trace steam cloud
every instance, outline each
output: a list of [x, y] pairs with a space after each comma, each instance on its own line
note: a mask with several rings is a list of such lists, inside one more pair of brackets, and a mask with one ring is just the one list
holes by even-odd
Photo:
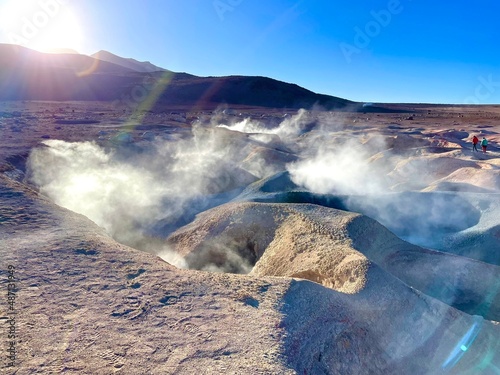
[[171, 142], [160, 140], [150, 143], [144, 148], [138, 148], [132, 145], [109, 149], [92, 142], [72, 143], [56, 140], [44, 141], [45, 147], [34, 149], [28, 163], [30, 181], [40, 188], [41, 192], [51, 198], [55, 203], [86, 216], [102, 227], [118, 241], [143, 250], [159, 253], [162, 257], [178, 266], [184, 266], [178, 257], [168, 251], [163, 244], [163, 239], [173, 230], [191, 220], [197, 212], [228, 199], [233, 189], [255, 181], [255, 177], [237, 166], [239, 150], [238, 142], [228, 142], [217, 130], [194, 127], [192, 137]]
[[[229, 124], [219, 121], [210, 125], [194, 124], [191, 136], [171, 141], [158, 138], [144, 145], [130, 144], [108, 147], [92, 142], [71, 143], [55, 140], [44, 141], [45, 146], [33, 150], [28, 163], [29, 180], [57, 204], [87, 216], [120, 242], [147, 251], [155, 253], [176, 266], [188, 267], [184, 260], [165, 246], [165, 239], [171, 232], [194, 219], [195, 214], [236, 197], [250, 182], [287, 168], [294, 183], [314, 193], [344, 196], [348, 208], [371, 216], [404, 238], [427, 243], [437, 223], [445, 223], [444, 227], [460, 230], [471, 225], [478, 220], [477, 215], [470, 215], [471, 207], [458, 198], [454, 201], [435, 193], [426, 203], [403, 194], [388, 194], [400, 182], [388, 175], [402, 158], [393, 150], [394, 136], [358, 134], [345, 129], [341, 119], [327, 115], [313, 118], [308, 111], [301, 110], [294, 116], [290, 116], [277, 123], [269, 123], [247, 119]], [[212, 263], [208, 260], [203, 269], [236, 272], [248, 272], [251, 266], [230, 249], [225, 249], [228, 266]], [[276, 160], [254, 156], [259, 148], [293, 156], [297, 161], [277, 164]], [[455, 207], [452, 213], [448, 208], [451, 203]], [[414, 173], [413, 178], [418, 179], [420, 174]]]
[[373, 167], [370, 163], [371, 152], [370, 148], [361, 144], [358, 139], [349, 138], [345, 141], [341, 139], [333, 139], [330, 143], [323, 142], [318, 145], [316, 153], [296, 163], [290, 165], [288, 169], [292, 179], [297, 185], [302, 186], [313, 192], [324, 194], [351, 195], [356, 194], [379, 194], [387, 191], [388, 187], [385, 177], [382, 172]]
[[[394, 173], [412, 157], [405, 154], [408, 150], [400, 151], [396, 146], [402, 143], [417, 143], [420, 147], [424, 141], [406, 136], [384, 136], [372, 133], [369, 138], [365, 133], [355, 137], [346, 138], [342, 133], [327, 133], [314, 139], [317, 150], [311, 154], [302, 156], [301, 160], [288, 166], [291, 178], [294, 183], [314, 193], [344, 196], [344, 204], [349, 210], [361, 213], [374, 218], [402, 238], [418, 245], [442, 249], [441, 239], [445, 234], [458, 232], [477, 224], [481, 216], [479, 211], [466, 200], [461, 198], [459, 192], [451, 193], [427, 193], [406, 191], [414, 187], [422, 186], [423, 175], [428, 183], [439, 179], [438, 173], [432, 171], [431, 165], [439, 165], [444, 162], [440, 159], [427, 158], [425, 163], [415, 162], [412, 173], [405, 173], [402, 181], [400, 172]], [[314, 149], [313, 142], [306, 149]]]
[[303, 109], [300, 109], [297, 114], [285, 119], [276, 127], [270, 126], [267, 124], [250, 119], [245, 119], [242, 121], [231, 125], [221, 124], [218, 127], [226, 128], [233, 131], [237, 131], [243, 133], [276, 135], [285, 143], [290, 140], [290, 138], [300, 135], [306, 128], [310, 124], [311, 120], [309, 117], [309, 112]]

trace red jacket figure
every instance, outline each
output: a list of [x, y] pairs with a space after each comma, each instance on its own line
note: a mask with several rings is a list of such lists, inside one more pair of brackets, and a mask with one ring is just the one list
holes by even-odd
[[472, 140], [473, 146], [473, 151], [476, 150], [474, 151], [478, 151], [477, 146], [477, 145], [479, 142], [479, 140], [477, 136], [474, 136]]

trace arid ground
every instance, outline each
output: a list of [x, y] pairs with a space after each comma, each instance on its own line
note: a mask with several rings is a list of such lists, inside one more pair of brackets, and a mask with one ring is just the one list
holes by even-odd
[[[201, 108], [178, 106], [139, 110], [106, 102], [1, 101], [0, 105], [0, 372], [8, 374], [364, 374], [499, 374], [500, 366], [500, 106], [368, 105], [362, 111], [290, 110], [240, 106]], [[472, 135], [488, 139], [487, 153], [472, 150]]]

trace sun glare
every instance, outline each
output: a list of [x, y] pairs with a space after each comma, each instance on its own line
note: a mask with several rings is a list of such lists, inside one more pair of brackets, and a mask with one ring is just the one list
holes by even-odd
[[53, 52], [65, 50], [81, 51], [83, 42], [83, 35], [79, 20], [71, 8], [70, 4], [62, 0], [6, 0], [0, 7], [0, 26], [9, 43], [22, 45], [29, 48], [44, 52]]

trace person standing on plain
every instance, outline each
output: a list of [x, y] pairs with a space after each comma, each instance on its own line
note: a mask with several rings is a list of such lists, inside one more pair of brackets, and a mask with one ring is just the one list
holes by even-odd
[[478, 152], [477, 145], [479, 142], [479, 140], [477, 136], [474, 136], [472, 140], [473, 146], [473, 152], [474, 150]]
[[483, 153], [486, 153], [486, 151], [488, 143], [487, 139], [484, 136], [481, 142], [482, 149]]

